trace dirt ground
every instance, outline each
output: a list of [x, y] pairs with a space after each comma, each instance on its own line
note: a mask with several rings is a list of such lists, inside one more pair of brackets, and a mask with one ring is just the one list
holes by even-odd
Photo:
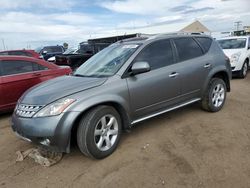
[[28, 159], [23, 162], [15, 163], [16, 156], [15, 152], [18, 150], [24, 150], [33, 147], [33, 145], [17, 138], [13, 133], [10, 128], [9, 122], [10, 114], [0, 116], [0, 187], [74, 187], [117, 187], [121, 188], [126, 187], [146, 187], [193, 188], [197, 187], [220, 188], [236, 188], [250, 187], [250, 75], [246, 80], [234, 79], [232, 82], [232, 92], [228, 94], [226, 103], [222, 111], [218, 113], [210, 113], [200, 110], [199, 105], [195, 104], [154, 118], [139, 124], [135, 127], [131, 129], [130, 133], [123, 133], [122, 138], [117, 150], [108, 158], [101, 160], [96, 160], [90, 159], [82, 155], [76, 146], [70, 154], [65, 154], [61, 162], [51, 167], [47, 168], [40, 166], [30, 159]]

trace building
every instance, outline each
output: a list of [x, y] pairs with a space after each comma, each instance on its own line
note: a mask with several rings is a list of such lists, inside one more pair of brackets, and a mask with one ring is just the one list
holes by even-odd
[[204, 25], [199, 21], [197, 19], [196, 21], [188, 25], [179, 31], [182, 32], [196, 33], [200, 33], [211, 34], [211, 31]]

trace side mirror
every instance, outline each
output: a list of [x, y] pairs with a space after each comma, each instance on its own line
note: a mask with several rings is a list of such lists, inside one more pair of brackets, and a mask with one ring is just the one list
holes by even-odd
[[149, 72], [150, 70], [150, 64], [149, 66], [148, 62], [135, 62], [132, 67], [131, 69], [132, 73], [132, 75], [140, 74], [142, 73]]
[[42, 55], [46, 55], [48, 53], [45, 49], [45, 51], [42, 51]]

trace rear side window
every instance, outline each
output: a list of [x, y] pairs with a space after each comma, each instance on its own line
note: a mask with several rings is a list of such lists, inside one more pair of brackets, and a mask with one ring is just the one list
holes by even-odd
[[179, 39], [174, 39], [174, 40], [177, 50], [179, 58], [179, 61], [183, 61], [195, 58], [203, 55], [202, 49], [200, 47], [197, 43], [193, 38], [177, 38]]
[[10, 55], [24, 56], [28, 56], [27, 55], [25, 52], [19, 51], [10, 51], [9, 54]]
[[33, 67], [31, 62], [21, 61], [2, 61], [1, 63], [2, 71], [2, 75], [11, 75], [24, 73], [31, 72], [33, 71]]
[[32, 63], [33, 65], [33, 70], [35, 71], [48, 70], [48, 67], [43, 66], [37, 63]]
[[205, 37], [196, 37], [197, 41], [198, 41], [205, 51], [206, 54], [208, 52], [210, 48], [212, 43], [212, 39]]
[[0, 52], [0, 55], [8, 55], [8, 52]]
[[162, 41], [157, 41], [144, 48], [135, 59], [134, 62], [144, 61], [148, 62], [151, 68], [151, 70], [157, 69], [162, 67], [170, 65], [174, 63], [173, 53], [171, 45], [169, 40], [160, 40]]

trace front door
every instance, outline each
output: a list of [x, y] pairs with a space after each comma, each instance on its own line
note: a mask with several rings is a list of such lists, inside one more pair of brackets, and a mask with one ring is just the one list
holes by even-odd
[[178, 70], [176, 70], [174, 62], [175, 62], [173, 54], [172, 47], [169, 40], [161, 40], [150, 44], [143, 49], [134, 60], [133, 63], [138, 62], [148, 62], [151, 68], [151, 71], [133, 76], [128, 77], [127, 80], [130, 96], [130, 105], [132, 109], [133, 115], [133, 120], [139, 119], [165, 109], [172, 106], [177, 103], [181, 88], [180, 87], [180, 81], [178, 73]]

